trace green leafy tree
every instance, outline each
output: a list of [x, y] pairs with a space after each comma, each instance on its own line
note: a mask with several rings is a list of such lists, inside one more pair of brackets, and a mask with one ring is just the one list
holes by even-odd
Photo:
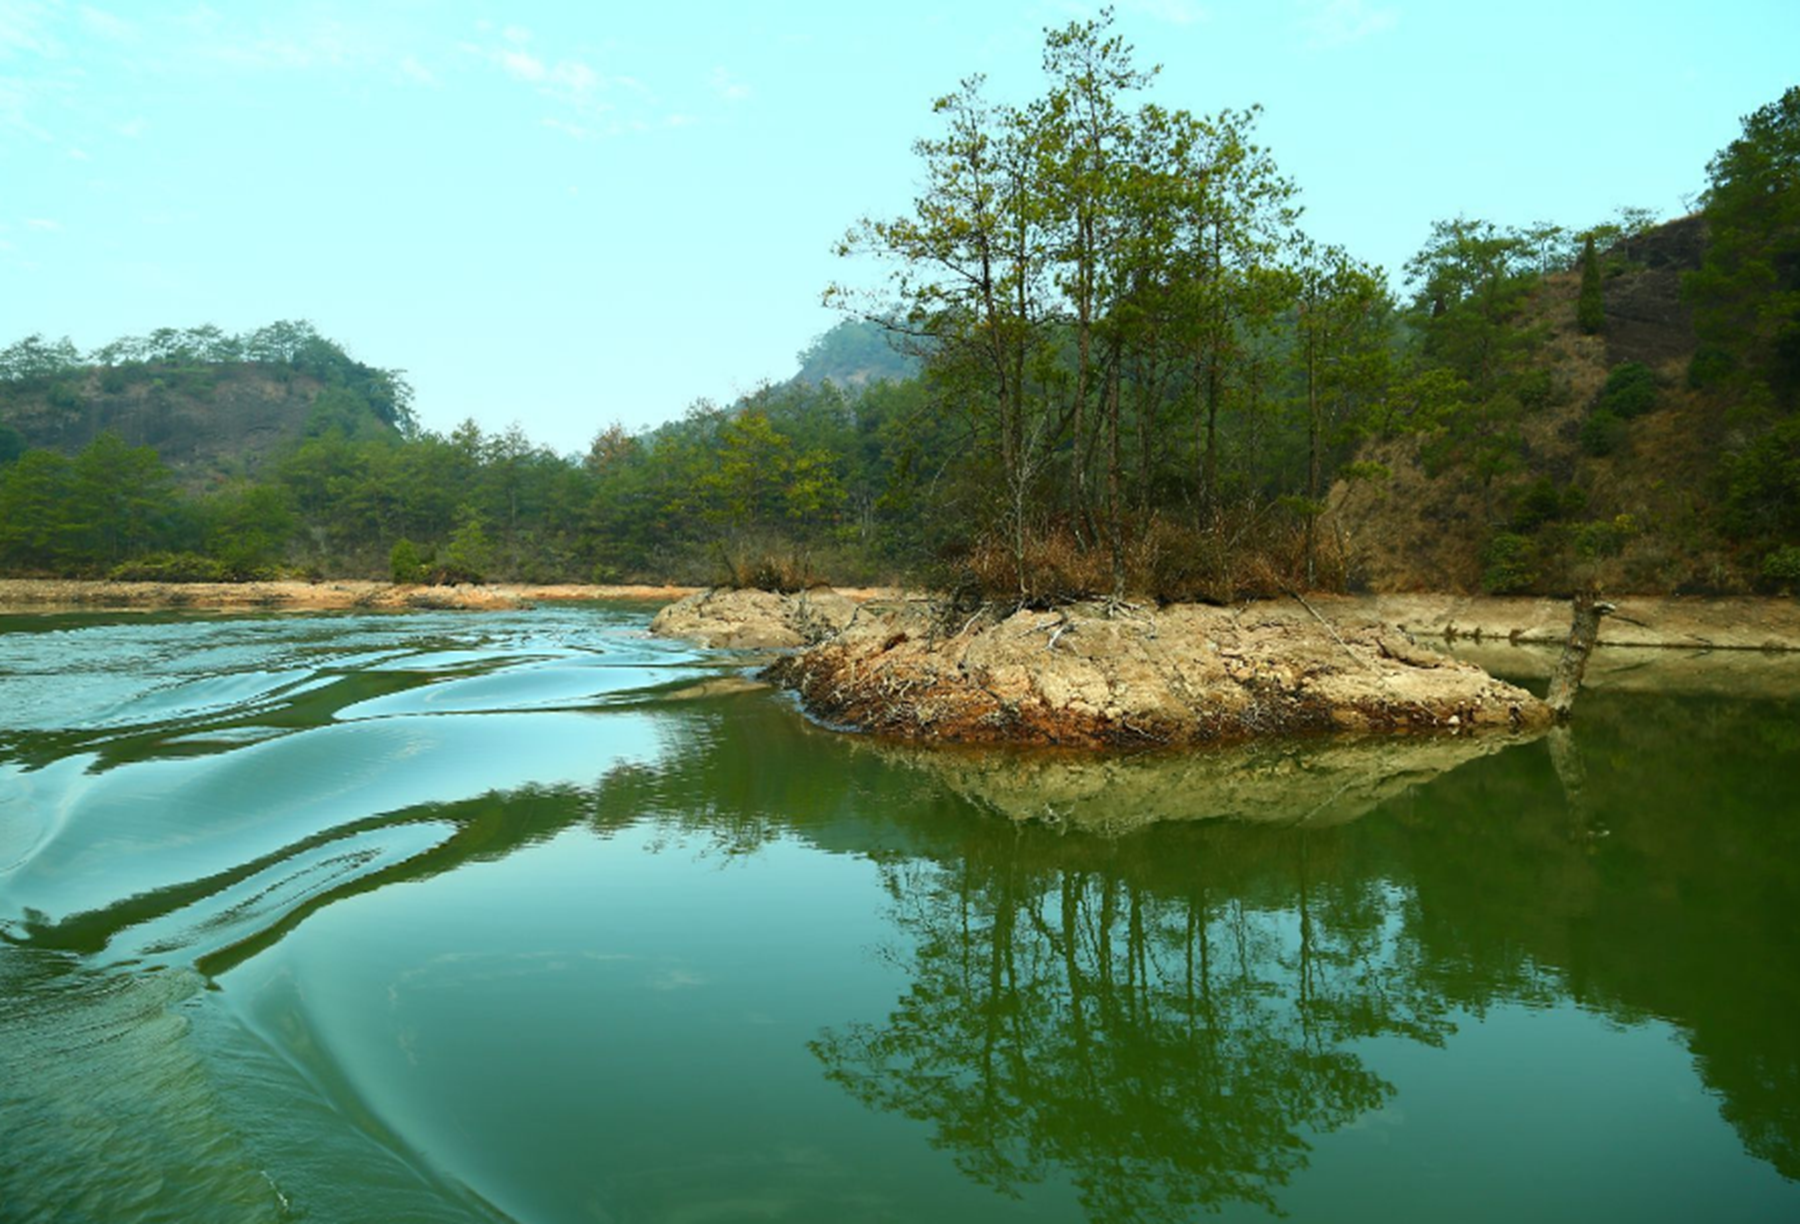
[[1685, 278], [1684, 289], [1694, 307], [1696, 329], [1716, 375], [1734, 370], [1741, 390], [1761, 388], [1785, 411], [1800, 401], [1800, 86], [1793, 86], [1778, 99], [1744, 118], [1741, 135], [1711, 160], [1703, 206], [1709, 237], [1702, 267]]
[[1309, 586], [1317, 580], [1316, 530], [1323, 503], [1326, 449], [1353, 415], [1382, 397], [1388, 380], [1385, 317], [1387, 298], [1378, 271], [1356, 262], [1339, 248], [1305, 245], [1296, 265], [1296, 349], [1304, 395], [1307, 426], [1307, 474], [1305, 494], [1305, 576]]
[[1582, 250], [1580, 269], [1581, 280], [1576, 313], [1577, 325], [1584, 334], [1598, 334], [1605, 325], [1605, 313], [1600, 270], [1592, 234], [1585, 238]]
[[202, 511], [206, 551], [236, 577], [248, 577], [269, 571], [283, 560], [287, 546], [298, 526], [284, 489], [274, 484], [239, 484], [210, 496]]
[[159, 546], [169, 530], [176, 508], [173, 476], [150, 446], [129, 447], [116, 433], [102, 432], [77, 455], [71, 471], [69, 518], [76, 539], [75, 560], [103, 569]]
[[56, 452], [32, 448], [0, 475], [0, 560], [13, 569], [60, 571], [68, 562], [73, 550], [72, 462]]

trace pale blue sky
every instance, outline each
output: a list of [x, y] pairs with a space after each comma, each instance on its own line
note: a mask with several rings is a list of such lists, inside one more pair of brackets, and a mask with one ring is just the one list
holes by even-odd
[[[679, 415], [698, 396], [723, 400], [794, 371], [793, 355], [837, 318], [818, 303], [829, 280], [872, 275], [834, 260], [830, 245], [861, 214], [903, 211], [916, 181], [910, 141], [931, 131], [930, 100], [973, 71], [987, 72], [994, 97], [1022, 101], [1037, 91], [1041, 32], [1097, 5], [929, 0], [905, 5], [363, 0], [357, 3], [0, 0], [0, 345], [36, 331], [90, 348], [122, 334], [208, 322], [239, 331], [280, 318], [307, 318], [364, 361], [408, 370], [424, 425], [444, 430], [470, 415], [492, 430], [518, 420], [533, 438], [567, 452], [615, 419], [635, 428]], [[1311, 232], [1395, 271], [1436, 219], [1465, 212], [1507, 224], [1595, 222], [1626, 203], [1676, 216], [1702, 184], [1706, 159], [1738, 131], [1738, 118], [1800, 80], [1800, 1], [1427, 3], [1409, 0], [1119, 0], [1117, 30], [1164, 71], [1152, 97], [1200, 112], [1262, 103], [1264, 140], [1301, 189]]]

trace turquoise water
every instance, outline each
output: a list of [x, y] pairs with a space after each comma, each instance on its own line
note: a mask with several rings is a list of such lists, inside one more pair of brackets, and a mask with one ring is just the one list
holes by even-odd
[[0, 1221], [1189, 1220], [1800, 1219], [1800, 702], [1599, 691], [1585, 695], [1572, 735], [1528, 741], [1295, 744], [1133, 760], [920, 752], [814, 728], [734, 660], [646, 637], [647, 608], [571, 606], [519, 614], [220, 618], [0, 617]]

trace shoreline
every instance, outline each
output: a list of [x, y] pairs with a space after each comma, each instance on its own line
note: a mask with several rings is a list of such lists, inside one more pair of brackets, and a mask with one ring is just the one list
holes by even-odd
[[350, 579], [313, 582], [295, 580], [237, 583], [176, 583], [54, 579], [0, 579], [0, 615], [117, 611], [249, 612], [392, 611], [460, 610], [479, 611], [522, 609], [544, 602], [607, 601], [671, 602], [701, 588], [672, 585], [501, 584], [430, 586]]
[[[180, 611], [503, 610], [525, 608], [537, 603], [625, 601], [672, 603], [708, 588], [677, 584], [492, 584], [437, 587], [355, 579], [234, 583], [162, 583], [101, 580], [0, 578], [0, 615], [84, 611]], [[1612, 596], [1617, 611], [1602, 621], [1599, 645], [1687, 650], [1800, 651], [1800, 600], [1787, 597]], [[1494, 645], [1561, 645], [1568, 633], [1569, 602], [1550, 598], [1411, 593], [1368, 595], [1309, 594], [1308, 602], [1331, 620], [1368, 619], [1395, 625], [1423, 640]], [[856, 603], [921, 602], [923, 597], [889, 588], [833, 588]], [[1285, 599], [1265, 601], [1269, 606], [1294, 605]]]

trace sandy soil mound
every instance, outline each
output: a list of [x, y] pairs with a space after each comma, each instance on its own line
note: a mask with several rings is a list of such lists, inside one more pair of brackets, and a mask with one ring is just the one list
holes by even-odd
[[649, 631], [655, 635], [690, 640], [708, 647], [786, 649], [812, 645], [849, 624], [859, 606], [849, 597], [824, 588], [790, 595], [757, 590], [712, 589], [692, 594], [661, 610], [652, 621]]
[[1184, 744], [1293, 732], [1541, 727], [1550, 722], [1548, 707], [1525, 691], [1432, 651], [1392, 626], [1366, 621], [1329, 625], [1298, 604], [1226, 609], [1186, 605], [1108, 613], [1090, 605], [949, 626], [926, 604], [864, 608], [841, 633], [774, 665], [770, 677], [795, 690], [815, 716], [858, 728], [922, 739], [1067, 745]]

